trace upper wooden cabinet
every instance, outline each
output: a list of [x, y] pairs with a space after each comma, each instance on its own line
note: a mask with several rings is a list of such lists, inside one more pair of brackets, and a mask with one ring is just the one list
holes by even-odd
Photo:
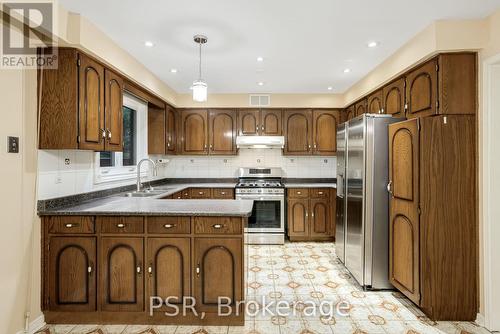
[[347, 108], [345, 111], [346, 115], [346, 121], [351, 119], [355, 117], [356, 116], [355, 105], [352, 105], [348, 107]]
[[310, 155], [312, 151], [312, 127], [311, 110], [302, 109], [291, 110], [285, 110], [283, 117], [283, 127], [285, 139], [285, 146], [283, 152], [286, 155]]
[[181, 111], [181, 150], [183, 154], [202, 155], [233, 155], [237, 153], [235, 141], [237, 132], [236, 128], [237, 124], [237, 115], [235, 110], [229, 109], [185, 109]]
[[183, 154], [198, 155], [204, 155], [208, 154], [208, 111], [205, 109], [185, 109], [181, 111], [181, 150]]
[[370, 95], [367, 100], [367, 112], [370, 113], [375, 114], [379, 114], [384, 113], [383, 108], [383, 97], [382, 90], [378, 90]]
[[166, 116], [165, 109], [157, 107], [149, 103], [148, 108], [148, 154], [166, 154], [165, 139], [166, 135], [165, 130], [166, 130], [165, 123]]
[[337, 110], [313, 110], [312, 114], [313, 128], [313, 154], [318, 155], [323, 155], [328, 156], [336, 154], [336, 136], [337, 126], [340, 122], [340, 112]]
[[336, 128], [340, 121], [340, 110], [317, 109], [313, 110], [299, 109], [291, 109], [283, 111], [283, 124], [285, 140], [285, 147], [283, 151], [284, 155], [323, 155], [328, 156], [335, 155], [336, 151]]
[[39, 117], [40, 121], [40, 134], [39, 149], [82, 149], [100, 151], [122, 151], [122, 131], [123, 79], [116, 73], [106, 68], [99, 62], [78, 50], [70, 48], [59, 48], [58, 69], [48, 69], [40, 68], [38, 75], [39, 101], [41, 108]]
[[167, 104], [166, 111], [166, 148], [167, 154], [177, 154], [177, 124], [178, 120], [177, 111], [171, 106]]
[[356, 117], [361, 115], [365, 113], [367, 113], [367, 99], [363, 99], [355, 104], [355, 115]]
[[391, 115], [395, 117], [405, 117], [405, 78], [403, 77], [390, 83], [383, 88], [383, 113]]
[[441, 54], [411, 71], [407, 74], [406, 83], [406, 93], [407, 105], [406, 116], [409, 118], [441, 114], [475, 114], [477, 107], [477, 58], [475, 53], [452, 53], [448, 54]]
[[216, 155], [235, 155], [237, 152], [236, 144], [237, 126], [237, 115], [235, 110], [229, 109], [211, 109], [209, 112], [209, 127], [208, 131], [209, 137], [209, 154]]
[[238, 135], [255, 135], [278, 136], [282, 135], [282, 113], [281, 109], [243, 109], [238, 112]]

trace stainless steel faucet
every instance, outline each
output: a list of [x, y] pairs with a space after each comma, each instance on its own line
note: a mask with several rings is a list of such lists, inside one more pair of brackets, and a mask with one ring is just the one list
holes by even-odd
[[141, 191], [141, 185], [142, 187], [141, 180], [141, 175], [140, 177], [141, 167], [142, 163], [147, 161], [150, 162], [153, 167], [153, 176], [156, 176], [157, 174], [157, 169], [156, 164], [153, 160], [148, 158], [143, 158], [145, 159], [140, 160], [137, 165], [137, 190], [138, 192]]

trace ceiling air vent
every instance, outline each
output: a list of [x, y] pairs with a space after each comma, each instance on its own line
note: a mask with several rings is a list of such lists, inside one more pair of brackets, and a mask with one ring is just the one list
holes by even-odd
[[249, 103], [251, 107], [266, 107], [270, 106], [270, 95], [263, 95], [251, 94], [249, 97]]

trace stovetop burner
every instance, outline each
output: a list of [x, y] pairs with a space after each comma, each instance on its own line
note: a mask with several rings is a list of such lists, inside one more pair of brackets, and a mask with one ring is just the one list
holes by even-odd
[[237, 185], [237, 187], [244, 188], [282, 188], [283, 184], [279, 181], [265, 181], [259, 180], [261, 181], [256, 181], [240, 180], [240, 181]]

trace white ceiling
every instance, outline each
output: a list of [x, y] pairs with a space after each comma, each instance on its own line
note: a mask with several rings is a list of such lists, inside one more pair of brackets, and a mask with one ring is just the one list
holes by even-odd
[[[130, 0], [60, 0], [63, 6], [88, 18], [120, 45], [139, 60], [167, 84], [179, 93], [187, 93], [192, 82], [197, 77], [198, 47], [192, 40], [193, 35], [202, 33], [208, 36], [208, 42], [203, 50], [203, 76], [209, 87], [209, 93], [244, 93], [257, 92], [280, 93], [328, 93], [327, 86], [333, 86], [332, 93], [342, 93], [434, 20], [443, 19], [482, 18], [500, 6], [500, 0], [295, 0], [150, 0], [146, 1]], [[375, 49], [367, 48], [367, 43], [374, 40], [381, 44]], [[156, 45], [151, 48], [143, 46], [147, 39]], [[258, 63], [256, 59], [259, 55], [265, 58], [264, 62]], [[344, 68], [352, 68], [350, 73], [343, 73]], [[176, 74], [170, 72], [171, 67], [179, 70]], [[263, 87], [258, 86], [256, 82], [265, 82]]]

